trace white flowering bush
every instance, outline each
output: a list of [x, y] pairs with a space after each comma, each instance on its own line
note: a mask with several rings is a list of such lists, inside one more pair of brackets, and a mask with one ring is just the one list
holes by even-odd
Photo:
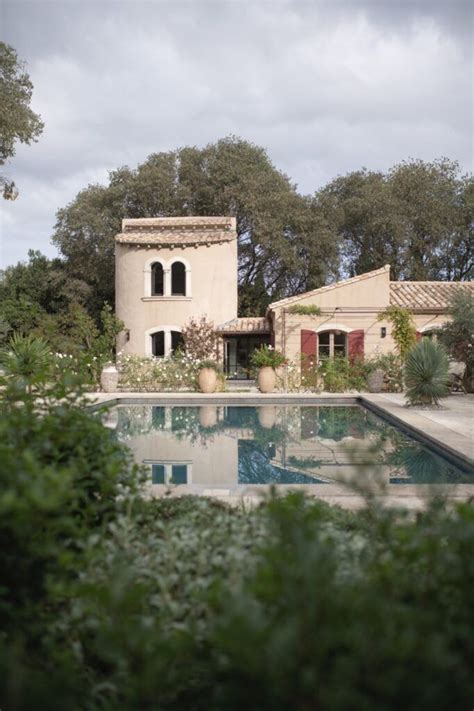
[[280, 390], [286, 392], [298, 392], [301, 387], [301, 370], [299, 364], [290, 361], [275, 370], [277, 376], [276, 385], [277, 390]]
[[179, 353], [167, 358], [144, 358], [134, 355], [128, 355], [118, 354], [117, 362], [120, 373], [119, 387], [123, 390], [151, 392], [197, 390], [197, 379], [200, 361], [188, 355]]

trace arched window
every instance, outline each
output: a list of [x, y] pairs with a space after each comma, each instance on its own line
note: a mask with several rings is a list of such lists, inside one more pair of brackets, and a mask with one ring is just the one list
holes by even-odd
[[341, 331], [336, 330], [332, 331], [318, 332], [318, 354], [319, 358], [345, 357], [347, 354], [347, 334]]
[[157, 262], [152, 265], [151, 274], [151, 296], [164, 296], [164, 272], [162, 264]]
[[152, 333], [148, 332], [147, 339], [150, 339], [146, 348], [146, 352], [154, 357], [166, 357], [171, 355], [177, 351], [178, 349], [184, 351], [184, 339], [180, 331], [170, 329], [169, 327], [164, 327], [163, 329]]
[[165, 353], [165, 331], [159, 331], [154, 333], [151, 337], [152, 343], [152, 355], [156, 357], [164, 357]]
[[181, 332], [175, 331], [171, 331], [171, 354], [178, 350], [184, 351], [184, 340]]
[[183, 263], [178, 261], [173, 263], [171, 269], [171, 295], [177, 295], [186, 296], [186, 269]]

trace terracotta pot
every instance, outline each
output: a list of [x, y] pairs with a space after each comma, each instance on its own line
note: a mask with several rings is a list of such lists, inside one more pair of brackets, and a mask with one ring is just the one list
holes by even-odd
[[216, 425], [217, 421], [217, 407], [213, 406], [202, 406], [199, 410], [199, 419], [200, 425], [204, 428], [210, 428]]
[[213, 393], [216, 391], [217, 383], [217, 375], [216, 371], [212, 368], [202, 368], [199, 372], [198, 378], [198, 382], [199, 386], [201, 392], [206, 393]]
[[263, 393], [270, 393], [274, 391], [276, 380], [276, 375], [275, 370], [270, 366], [260, 368], [257, 379], [259, 390]]
[[117, 369], [114, 365], [109, 365], [104, 367], [101, 373], [100, 382], [103, 392], [110, 393], [118, 392], [119, 373]]
[[370, 372], [367, 378], [367, 385], [369, 392], [375, 393], [382, 392], [383, 388], [384, 380], [384, 371], [381, 369], [375, 369], [374, 371]]
[[258, 408], [258, 417], [259, 423], [261, 427], [267, 429], [271, 429], [275, 425], [276, 419], [276, 408], [273, 406], [264, 406]]

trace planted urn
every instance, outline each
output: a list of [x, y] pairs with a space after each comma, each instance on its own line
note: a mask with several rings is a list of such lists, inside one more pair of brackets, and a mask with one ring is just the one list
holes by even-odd
[[216, 392], [218, 381], [218, 373], [220, 372], [220, 368], [219, 364], [211, 360], [206, 360], [201, 362], [198, 375], [198, 380], [199, 390], [203, 393], [209, 394]]
[[276, 350], [270, 345], [263, 345], [252, 353], [250, 361], [253, 367], [258, 369], [257, 380], [257, 384], [261, 393], [270, 393], [274, 391], [276, 383], [276, 374], [275, 369], [280, 367], [286, 363], [286, 358], [282, 353]]
[[118, 388], [119, 376], [119, 371], [113, 363], [109, 363], [103, 368], [101, 373], [100, 380], [101, 387], [103, 392], [110, 393], [117, 392]]

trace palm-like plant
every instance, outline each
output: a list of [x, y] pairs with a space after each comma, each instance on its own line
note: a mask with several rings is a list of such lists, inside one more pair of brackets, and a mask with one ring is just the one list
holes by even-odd
[[405, 380], [407, 388], [406, 396], [410, 404], [437, 405], [440, 398], [447, 396], [449, 392], [448, 377], [448, 358], [445, 350], [441, 345], [426, 338], [422, 338], [418, 343], [408, 354], [405, 364]]
[[52, 362], [52, 358], [49, 345], [44, 339], [28, 335], [14, 334], [6, 347], [0, 350], [0, 364], [6, 376], [26, 388], [30, 393], [33, 386], [45, 381], [50, 373]]

